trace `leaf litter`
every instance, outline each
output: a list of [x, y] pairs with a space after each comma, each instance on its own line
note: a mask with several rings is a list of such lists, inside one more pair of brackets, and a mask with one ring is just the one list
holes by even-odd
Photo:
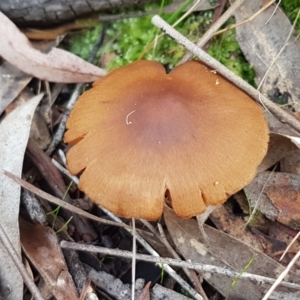
[[105, 75], [105, 71], [93, 65], [70, 53], [60, 49], [54, 48], [47, 53], [43, 53], [33, 48], [29, 41], [9, 19], [4, 14], [0, 12], [0, 28], [1, 42], [0, 55], [9, 62], [15, 65], [24, 72], [34, 76], [43, 80], [68, 83], [75, 82], [89, 82], [94, 81]]
[[[182, 220], [173, 215], [171, 210], [166, 210], [162, 224], [166, 223], [170, 245], [174, 243], [183, 257], [187, 260], [223, 267], [227, 267], [241, 274], [247, 272], [268, 277], [275, 278], [283, 271], [299, 247], [297, 242], [292, 246], [283, 261], [279, 263], [279, 257], [299, 229], [299, 163], [299, 132], [283, 123], [266, 111], [266, 115], [272, 133], [269, 150], [254, 181], [245, 188], [245, 192], [234, 196], [225, 207], [217, 208], [211, 214], [210, 221], [217, 229], [204, 224], [204, 233], [208, 236], [206, 241], [195, 220]], [[17, 35], [16, 41], [22, 42], [25, 50], [26, 61], [16, 60], [9, 51], [18, 56], [18, 47], [8, 48], [1, 55], [21, 69], [38, 78], [46, 78], [44, 74], [49, 74], [48, 80], [62, 82], [93, 81], [104, 73], [81, 62], [74, 68], [78, 61], [68, 54], [52, 51], [44, 54], [32, 48], [28, 42], [12, 24], [1, 15], [0, 22], [0, 32], [4, 24]], [[237, 32], [241, 47], [256, 70], [258, 83], [264, 75], [276, 56], [283, 47], [287, 37], [291, 30], [291, 25], [279, 9], [275, 19], [271, 18], [266, 26], [262, 26], [274, 9], [273, 5], [251, 22], [238, 27]], [[48, 146], [38, 147], [29, 142], [23, 173], [25, 178], [61, 198], [65, 195], [65, 203], [57, 200], [34, 187], [19, 180], [20, 184], [40, 196], [35, 200], [43, 203], [42, 198], [48, 198], [80, 215], [102, 222], [108, 217], [95, 207], [91, 214], [80, 209], [85, 200], [73, 185], [66, 194], [68, 181], [53, 168], [50, 158], [40, 149]], [[33, 264], [45, 281], [48, 288], [59, 300], [64, 297], [65, 283], [71, 289], [74, 300], [82, 290], [75, 291], [76, 274], [72, 274], [74, 281], [68, 274], [66, 265], [55, 236], [55, 232], [44, 226], [45, 221], [44, 217], [34, 219], [44, 225], [35, 225], [41, 232], [38, 238], [29, 234], [21, 236], [24, 249]], [[41, 205], [46, 211], [47, 222], [53, 224], [56, 230], [65, 226], [62, 232], [57, 234], [59, 238], [74, 240], [80, 242], [96, 241], [109, 247], [130, 248], [131, 241], [109, 224], [97, 225], [89, 223], [91, 227], [96, 228], [96, 235], [88, 233], [82, 219], [78, 218], [66, 224], [71, 214], [54, 216], [50, 211], [54, 208], [49, 205]], [[289, 68], [287, 62], [291, 57], [291, 63], [296, 62], [299, 54], [298, 41], [292, 37], [282, 55], [271, 65], [280, 72], [269, 72], [260, 90], [272, 97], [283, 99], [290, 109], [298, 111], [297, 100], [297, 70]], [[16, 163], [18, 170], [0, 166], [21, 178], [21, 169], [29, 133], [29, 125], [33, 115], [33, 106], [30, 113], [26, 113], [25, 107], [34, 100], [29, 100], [6, 116], [0, 126], [8, 122], [16, 113], [16, 118], [5, 129], [9, 135], [16, 137], [21, 146], [16, 147], [12, 146], [0, 158], [8, 157]], [[244, 299], [261, 299], [271, 285], [257, 284], [238, 276], [234, 279], [217, 273], [213, 274], [198, 271], [202, 277], [222, 295], [231, 297], [243, 295]], [[106, 270], [115, 278], [119, 277], [126, 284], [126, 274], [130, 268], [130, 261], [126, 261], [110, 263], [109, 255], [97, 256], [90, 253], [78, 256], [87, 270], [85, 276], [92, 270], [105, 271], [99, 264], [99, 259], [105, 261]], [[1, 81], [1, 87], [6, 86], [0, 100], [0, 108], [8, 113], [7, 107], [25, 88], [32, 76], [20, 73], [22, 75], [12, 75], [7, 82]], [[0, 220], [6, 220], [10, 205], [15, 208], [11, 216], [14, 226], [9, 225], [14, 232], [7, 234], [16, 247], [20, 242], [17, 225], [20, 186], [15, 184], [3, 175], [7, 182], [6, 186], [18, 190], [16, 199], [0, 210], [5, 215]], [[299, 299], [299, 291], [295, 289], [279, 286], [269, 299]], [[261, 3], [255, 0], [255, 5], [243, 5], [242, 11], [236, 11], [236, 18], [243, 21], [260, 8]], [[56, 61], [59, 55], [67, 64], [63, 70], [55, 70], [50, 65], [52, 52]], [[299, 273], [295, 267], [284, 280], [299, 283]], [[152, 233], [138, 223], [138, 230], [142, 230], [143, 236], [150, 242], [153, 238]], [[45, 246], [47, 240], [52, 240], [45, 252], [46, 258], [39, 256], [37, 249]], [[55, 273], [50, 276], [47, 267], [51, 254]], [[15, 121], [29, 116], [25, 128]], [[84, 70], [80, 76], [72, 74], [82, 65]], [[249, 35], [254, 39], [251, 44], [257, 51], [249, 50]], [[22, 286], [14, 288], [13, 292], [21, 296]], [[167, 290], [165, 296], [170, 299], [177, 297]], [[64, 166], [63, 160], [54, 152], [53, 156]], [[58, 285], [59, 274], [63, 275], [62, 286]], [[26, 230], [32, 231], [29, 223], [23, 223]], [[199, 299], [206, 298], [195, 292], [194, 297]], [[249, 215], [253, 209], [257, 213], [249, 219]], [[158, 240], [159, 248], [164, 249], [165, 245]], [[64, 150], [64, 146], [59, 143], [55, 147]], [[40, 243], [37, 247], [31, 247], [33, 242]], [[26, 134], [21, 135], [21, 128], [26, 129]], [[14, 278], [19, 275], [16, 269], [13, 274]], [[163, 250], [166, 256], [171, 256], [167, 250]], [[13, 133], [9, 132], [10, 127], [15, 128]], [[10, 258], [6, 256], [4, 262], [9, 262]], [[144, 298], [149, 299], [146, 289]], [[4, 33], [4, 37], [9, 41], [9, 37]], [[262, 41], [261, 34], [267, 36]], [[150, 287], [150, 292], [154, 291], [155, 287]], [[268, 31], [274, 34], [267, 37]], [[16, 83], [17, 89], [11, 89]], [[59, 115], [55, 122], [59, 123]], [[105, 291], [109, 293], [109, 285]], [[17, 74], [15, 69], [11, 74]], [[6, 196], [6, 200], [13, 199]]]
[[[0, 193], [1, 197], [0, 206], [0, 215], [1, 224], [13, 245], [18, 254], [21, 255], [21, 249], [19, 233], [18, 219], [19, 215], [20, 195], [21, 189], [19, 185], [10, 181], [3, 173], [4, 170], [9, 171], [21, 177], [23, 161], [27, 143], [30, 132], [30, 127], [34, 112], [43, 95], [41, 94], [36, 96], [17, 108], [12, 112], [1, 122], [0, 127], [1, 138], [0, 157]], [[22, 299], [23, 291], [23, 282], [19, 272], [10, 257], [0, 243], [0, 265], [2, 286], [11, 289], [10, 296], [15, 299]], [[7, 293], [2, 291], [3, 294]]]

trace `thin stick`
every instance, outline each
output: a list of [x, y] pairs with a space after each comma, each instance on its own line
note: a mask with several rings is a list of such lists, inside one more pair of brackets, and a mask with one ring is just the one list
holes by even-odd
[[126, 225], [123, 222], [122, 224], [111, 221], [104, 219], [98, 217], [82, 210], [78, 208], [47, 193], [37, 188], [31, 184], [22, 179], [7, 171], [4, 171], [4, 174], [22, 186], [22, 187], [38, 196], [50, 202], [60, 206], [71, 211], [89, 219], [105, 224], [115, 226], [127, 228], [131, 228], [130, 226]]
[[300, 251], [298, 251], [296, 255], [294, 257], [290, 262], [286, 268], [280, 275], [274, 283], [266, 294], [263, 298], [262, 300], [267, 300], [272, 293], [278, 285], [279, 285], [295, 263], [296, 261], [300, 256]]
[[66, 157], [64, 152], [60, 149], [59, 150], [58, 148], [57, 153], [63, 164], [63, 166], [57, 162], [57, 161], [52, 158], [52, 163], [65, 175], [77, 185], [79, 184], [79, 178], [76, 176], [72, 175], [66, 167]]
[[78, 185], [79, 181], [77, 177], [70, 174], [68, 170], [59, 164], [56, 160], [52, 158], [52, 160], [51, 160], [54, 166], [65, 175], [71, 180]]
[[37, 300], [43, 300], [43, 298], [35, 284], [30, 277], [25, 268], [19, 256], [11, 243], [2, 226], [0, 222], [0, 239], [2, 243], [11, 257], [19, 271], [25, 283], [32, 294], [33, 297]]
[[258, 102], [260, 102], [272, 113], [281, 121], [283, 121], [299, 132], [300, 132], [300, 122], [292, 115], [284, 111], [274, 103], [264, 96], [258, 91], [242, 79], [228, 69], [204, 51], [196, 46], [196, 45], [186, 38], [157, 15], [152, 18], [152, 22], [155, 26], [159, 28], [177, 42], [185, 47], [189, 51], [199, 58], [202, 61], [213, 69], [218, 71], [222, 75], [237, 86], [248, 94]]
[[132, 247], [132, 285], [131, 283], [132, 292], [131, 299], [134, 300], [135, 300], [135, 287], [136, 269], [136, 235], [135, 220], [136, 219], [132, 218], [132, 244], [133, 242]]
[[[245, 272], [241, 273], [228, 269], [221, 267], [197, 263], [193, 262], [191, 263], [189, 262], [171, 258], [164, 258], [160, 257], [141, 254], [136, 254], [136, 259], [144, 261], [156, 263], [160, 265], [170, 265], [183, 268], [188, 268], [190, 269], [214, 274], [214, 273], [235, 278], [238, 277], [241, 279], [246, 279], [251, 280], [255, 282], [259, 285], [266, 284], [273, 284], [275, 281], [275, 279]], [[81, 251], [85, 251], [104, 254], [109, 255], [128, 258], [132, 258], [132, 252], [116, 249], [110, 249], [102, 247], [86, 244], [75, 243], [75, 242], [62, 241], [59, 245], [63, 248], [76, 250]], [[300, 285], [293, 283], [285, 282], [281, 282], [281, 286], [282, 286], [298, 290], [300, 290]]]

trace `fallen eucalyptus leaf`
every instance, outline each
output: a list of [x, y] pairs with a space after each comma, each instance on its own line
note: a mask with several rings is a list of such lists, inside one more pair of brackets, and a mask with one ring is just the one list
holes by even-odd
[[[236, 28], [236, 36], [240, 46], [247, 59], [255, 70], [257, 85], [261, 82], [267, 72], [268, 72], [260, 90], [263, 94], [267, 94], [273, 101], [282, 104], [287, 104], [296, 111], [300, 110], [299, 100], [300, 96], [299, 84], [300, 72], [299, 66], [300, 56], [300, 42], [295, 31], [286, 15], [283, 12], [275, 3], [251, 21]], [[240, 22], [247, 19], [259, 10], [263, 4], [263, 0], [253, 0], [244, 2], [235, 13], [236, 22]], [[276, 6], [276, 11], [274, 12]]]
[[40, 273], [48, 287], [49, 290], [57, 300], [74, 300], [79, 299], [78, 294], [71, 276], [68, 271], [61, 249], [59, 245], [56, 233], [49, 227], [37, 224], [31, 224], [21, 219], [20, 220], [20, 231], [22, 246], [27, 256]]
[[[19, 184], [11, 181], [8, 177], [3, 174], [4, 169], [21, 177], [24, 155], [29, 135], [32, 118], [37, 105], [43, 96], [41, 93], [22, 105], [18, 107], [7, 116], [0, 125], [0, 134], [1, 138], [0, 153], [0, 193], [1, 197], [0, 206], [0, 222], [14, 247], [20, 256], [21, 253], [18, 221], [20, 200], [20, 192], [21, 188]], [[0, 275], [1, 287], [9, 287], [11, 291], [10, 299], [23, 299], [23, 280], [18, 270], [13, 262], [7, 252], [0, 242]]]

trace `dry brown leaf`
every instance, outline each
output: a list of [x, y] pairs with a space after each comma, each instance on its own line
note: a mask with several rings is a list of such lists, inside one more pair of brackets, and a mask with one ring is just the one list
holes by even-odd
[[300, 230], [300, 175], [278, 172], [262, 172], [256, 176], [252, 183], [245, 188], [252, 208], [256, 205], [258, 210], [262, 212], [266, 216], [272, 220], [276, 220], [296, 230]]
[[66, 83], [75, 82], [91, 82], [96, 80], [105, 75], [106, 73], [103, 69], [99, 68], [64, 50], [53, 48], [52, 50], [45, 54], [33, 48], [27, 38], [20, 31], [4, 14], [0, 12], [0, 32], [1, 40], [0, 55], [9, 62], [17, 67], [21, 70], [40, 79], [55, 82], [62, 82]]
[[[208, 243], [202, 244], [204, 239], [196, 221], [192, 219], [181, 219], [176, 216], [170, 208], [166, 208], [164, 215], [169, 232], [175, 244], [185, 259], [194, 262], [224, 267], [237, 271], [242, 271], [249, 263], [254, 258], [246, 272], [274, 278], [276, 278], [285, 268], [274, 260], [252, 248], [251, 245], [245, 244], [231, 236], [204, 224], [204, 230], [208, 237]], [[247, 280], [238, 279], [233, 287], [231, 285], [234, 279], [218, 274], [211, 274], [203, 273], [202, 276], [224, 296], [228, 293], [232, 297], [239, 297], [243, 295], [244, 299], [253, 300], [261, 299], [265, 292], [268, 290], [269, 286], [265, 285], [259, 285]], [[277, 297], [271, 299], [282, 299], [283, 293], [286, 297], [290, 296], [292, 297], [287, 299], [297, 299], [297, 291], [288, 291], [281, 287], [277, 289]], [[292, 272], [287, 280], [293, 279], [296, 282], [300, 280]]]
[[229, 234], [237, 239], [242, 242], [250, 245], [259, 252], [263, 252], [264, 249], [263, 246], [257, 238], [248, 230], [244, 230], [247, 224], [245, 220], [239, 216], [233, 213], [230, 209], [226, 209], [224, 205], [219, 205], [221, 206], [216, 207], [210, 215], [210, 219], [215, 225], [218, 229]]
[[74, 300], [79, 299], [72, 277], [69, 273], [55, 232], [49, 227], [36, 224], [34, 225], [20, 219], [20, 232], [22, 247], [27, 256], [39, 272], [45, 281], [53, 295], [58, 300]]
[[149, 291], [151, 284], [151, 282], [148, 282], [144, 287], [139, 295], [138, 294], [137, 300], [148, 300], [152, 299], [150, 297], [150, 289]]
[[265, 195], [271, 200], [274, 207], [278, 210], [277, 221], [292, 228], [296, 230], [300, 230], [300, 176], [295, 174], [283, 173], [274, 173], [272, 177], [271, 183], [266, 186], [265, 191]]

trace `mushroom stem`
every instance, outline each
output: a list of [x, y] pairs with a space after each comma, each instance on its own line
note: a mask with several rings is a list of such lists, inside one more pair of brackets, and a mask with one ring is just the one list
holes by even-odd
[[208, 54], [185, 37], [156, 14], [152, 19], [152, 23], [157, 27], [164, 32], [178, 43], [185, 47], [189, 51], [210, 67], [216, 70], [222, 75], [260, 103], [268, 110], [272, 113], [281, 121], [283, 120], [294, 129], [300, 133], [300, 123], [298, 119], [283, 110], [270, 100], [264, 96], [258, 91], [249, 84], [235, 74], [229, 70], [215, 59]]

